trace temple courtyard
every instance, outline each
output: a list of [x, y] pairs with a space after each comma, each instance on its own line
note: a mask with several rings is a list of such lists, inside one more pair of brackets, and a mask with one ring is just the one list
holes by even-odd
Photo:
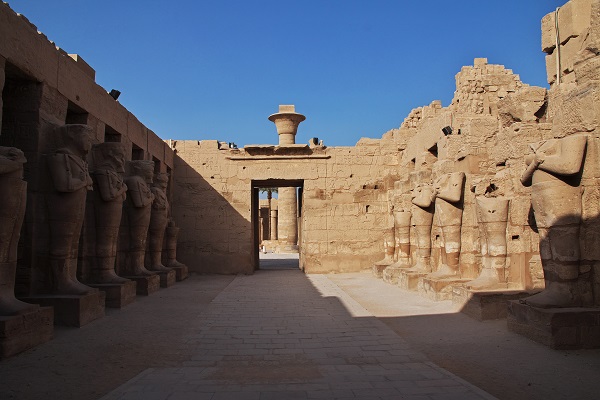
[[53, 340], [0, 363], [0, 398], [5, 399], [212, 399], [531, 399], [593, 399], [600, 393], [600, 350], [556, 351], [507, 330], [505, 320], [479, 322], [465, 315], [450, 301], [434, 302], [376, 278], [370, 272], [318, 275], [306, 275], [297, 268], [297, 255], [261, 254], [261, 270], [252, 275], [227, 276], [194, 274], [187, 280], [148, 297], [142, 297], [124, 309], [106, 309], [107, 316], [80, 328], [56, 327]]

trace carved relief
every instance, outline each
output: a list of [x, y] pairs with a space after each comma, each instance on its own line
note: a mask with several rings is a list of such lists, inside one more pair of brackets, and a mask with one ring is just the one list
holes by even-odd
[[146, 242], [150, 223], [152, 203], [154, 199], [154, 195], [149, 186], [152, 182], [153, 177], [154, 165], [153, 161], [140, 160], [128, 161], [128, 174], [125, 179], [125, 183], [128, 187], [127, 198], [124, 204], [124, 209], [127, 216], [128, 242], [128, 250], [125, 276], [148, 276], [156, 274], [156, 272], [148, 271], [144, 266], [144, 262], [146, 247]]
[[584, 302], [582, 294], [578, 287], [580, 251], [579, 242], [579, 232], [582, 210], [579, 172], [582, 166], [587, 140], [585, 136], [572, 136], [564, 138], [547, 140], [530, 145], [533, 154], [526, 157], [527, 168], [520, 179], [523, 184], [532, 188], [531, 201], [540, 238], [540, 253], [546, 286], [542, 292], [526, 299], [525, 302], [531, 306], [545, 308], [582, 306]]
[[95, 259], [92, 271], [92, 283], [124, 283], [129, 280], [118, 276], [115, 272], [115, 264], [118, 238], [123, 206], [126, 196], [127, 187], [123, 180], [125, 156], [125, 150], [123, 144], [116, 142], [100, 143], [92, 148], [95, 162], [95, 169], [92, 174], [94, 182], [93, 200], [95, 215]]
[[46, 195], [46, 209], [50, 233], [49, 242], [49, 260], [50, 266], [51, 292], [58, 294], [75, 295], [82, 295], [95, 290], [79, 282], [76, 276], [79, 239], [85, 214], [85, 208], [87, 191], [92, 189], [92, 180], [88, 172], [88, 166], [85, 158], [91, 147], [91, 128], [86, 125], [72, 124], [63, 126], [57, 129], [57, 134], [62, 146], [46, 157], [48, 170], [51, 178], [52, 188]]
[[23, 152], [16, 148], [10, 147], [0, 147], [0, 316], [10, 316], [25, 313], [39, 306], [18, 301], [14, 295], [15, 279], [17, 263], [17, 247], [25, 211], [27, 191], [26, 193], [27, 184], [22, 180], [23, 170], [23, 165], [26, 161]]

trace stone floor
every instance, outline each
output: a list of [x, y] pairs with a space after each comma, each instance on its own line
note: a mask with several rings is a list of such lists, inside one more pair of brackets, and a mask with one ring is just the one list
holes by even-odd
[[[501, 348], [475, 332], [482, 327], [496, 331], [502, 322], [481, 323], [457, 313], [450, 302], [434, 303], [375, 279], [370, 274], [306, 275], [293, 267], [293, 256], [281, 261], [263, 261], [261, 270], [251, 276], [212, 276], [194, 275], [186, 281], [135, 302], [121, 310], [109, 310], [106, 317], [79, 329], [57, 328], [54, 340], [13, 358], [0, 362], [0, 399], [13, 399], [210, 399], [487, 399], [494, 397], [457, 376], [466, 377], [500, 398], [564, 398], [561, 391], [543, 392], [530, 384], [527, 388], [516, 387], [509, 374], [522, 375], [508, 356], [500, 357], [501, 351], [489, 351], [474, 339]], [[600, 392], [600, 352], [555, 352], [518, 337], [511, 339], [534, 352], [529, 364], [537, 367], [541, 376], [526, 377], [531, 382], [560, 382], [564, 378], [570, 380], [563, 385], [572, 398], [592, 398]], [[470, 354], [462, 346], [447, 346], [440, 329], [456, 329], [451, 331], [451, 335], [462, 335], [480, 354], [469, 359], [470, 364], [456, 366], [451, 359], [460, 359], [460, 353]], [[576, 382], [556, 368], [562, 360], [582, 381]], [[478, 378], [477, 370], [492, 376], [510, 377], [503, 383]], [[461, 323], [448, 323], [447, 318], [455, 318]], [[562, 373], [557, 377], [552, 376], [553, 370]], [[530, 374], [533, 368], [525, 369], [524, 374]]]

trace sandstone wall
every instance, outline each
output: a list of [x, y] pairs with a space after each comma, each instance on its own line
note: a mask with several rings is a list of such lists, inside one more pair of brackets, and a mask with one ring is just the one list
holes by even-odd
[[[44, 219], [44, 206], [39, 198], [43, 183], [39, 181], [44, 168], [43, 155], [54, 146], [56, 139], [55, 133], [56, 127], [68, 123], [84, 123], [93, 128], [93, 142], [119, 141], [128, 149], [127, 158], [155, 160], [157, 170], [165, 172], [173, 169], [173, 152], [166, 143], [144, 125], [131, 113], [95, 82], [95, 71], [77, 54], [68, 54], [53, 43], [23, 16], [12, 11], [6, 3], [0, 3], [0, 89], [2, 96], [0, 119], [1, 128], [0, 145], [16, 147], [24, 151], [27, 159], [25, 166], [25, 179], [28, 184], [28, 203], [24, 226], [20, 241], [19, 280], [17, 291], [23, 294], [29, 292], [31, 270], [37, 264], [44, 263], [44, 249], [47, 245], [48, 234]], [[85, 274], [86, 243], [83, 239], [80, 255], [79, 274]], [[93, 230], [93, 215], [86, 219], [85, 231]], [[90, 152], [89, 163], [93, 169], [93, 160]]]
[[174, 215], [181, 228], [179, 257], [194, 270], [204, 272], [232, 273], [253, 271], [256, 251], [252, 223], [252, 182], [301, 182], [303, 186], [302, 209], [300, 218], [302, 267], [308, 272], [354, 271], [366, 268], [377, 258], [382, 250], [382, 229], [388, 222], [387, 191], [398, 174], [398, 149], [391, 143], [382, 144], [381, 140], [363, 140], [355, 147], [303, 149], [301, 155], [293, 154], [298, 149], [288, 149], [271, 146], [275, 150], [266, 150], [268, 154], [251, 155], [251, 151], [232, 149], [216, 141], [175, 141], [174, 148], [176, 152], [175, 166]]

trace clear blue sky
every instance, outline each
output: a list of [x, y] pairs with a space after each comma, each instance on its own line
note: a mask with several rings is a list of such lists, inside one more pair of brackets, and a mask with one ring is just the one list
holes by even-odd
[[453, 1], [443, 0], [416, 1], [388, 0], [314, 0], [292, 1], [252, 0], [112, 0], [96, 1], [74, 0], [11, 0], [10, 5], [16, 11], [23, 14], [54, 42], [68, 52], [80, 54], [96, 71], [97, 82], [107, 90], [115, 88], [122, 92], [119, 101], [162, 138], [203, 140], [212, 139], [237, 143], [240, 147], [247, 144], [277, 143], [276, 129], [267, 116], [278, 111], [278, 104], [292, 104], [308, 118], [300, 126], [297, 143], [306, 143], [310, 137], [319, 137], [329, 146], [352, 146], [362, 137], [379, 138], [387, 130], [399, 127], [411, 109], [439, 100], [447, 107], [455, 89], [455, 75], [463, 65], [471, 65], [475, 57], [487, 57], [490, 63], [503, 64], [518, 74], [525, 83], [547, 87], [544, 58], [540, 44], [540, 19], [566, 2], [554, 0]]

